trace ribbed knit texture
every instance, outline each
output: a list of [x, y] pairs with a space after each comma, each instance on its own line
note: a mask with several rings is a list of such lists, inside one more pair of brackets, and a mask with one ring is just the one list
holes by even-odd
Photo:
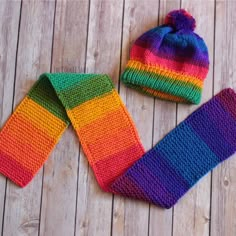
[[179, 10], [168, 13], [164, 25], [151, 29], [138, 38], [134, 43], [130, 52], [130, 59], [124, 72], [121, 78], [124, 83], [129, 87], [134, 88], [147, 94], [156, 97], [177, 102], [181, 102], [198, 104], [201, 100], [201, 96], [204, 80], [206, 78], [209, 68], [209, 59], [207, 47], [204, 42], [203, 39], [193, 32], [195, 25], [195, 21], [193, 17], [184, 10]]
[[119, 193], [123, 195], [140, 199], [147, 200], [162, 207], [169, 208], [175, 204], [197, 181], [217, 165], [235, 153], [236, 149], [236, 95], [232, 89], [225, 89], [194, 112], [167, 135], [155, 146], [150, 150], [123, 175], [116, 180], [112, 187]]
[[100, 185], [104, 190], [109, 191], [109, 185], [139, 158], [144, 154], [144, 149], [139, 139], [136, 129], [111, 80], [107, 75], [81, 74], [68, 74], [61, 73], [57, 74], [42, 74], [39, 79], [26, 97], [17, 108], [0, 133], [0, 171], [20, 186], [26, 186], [43, 164], [67, 127], [71, 122], [78, 135], [85, 153]]
[[166, 208], [173, 206], [182, 195], [198, 181], [201, 177], [218, 164], [233, 154], [236, 150], [236, 94], [230, 89], [226, 89], [196, 111], [180, 124], [152, 149], [145, 153], [132, 120], [108, 76], [104, 75], [82, 74], [43, 74], [6, 123], [0, 133], [0, 172], [22, 187], [28, 184], [41, 167], [48, 157], [53, 148], [68, 125], [72, 124], [81, 142], [83, 149], [94, 172], [98, 182], [102, 189], [106, 191], [144, 200]]

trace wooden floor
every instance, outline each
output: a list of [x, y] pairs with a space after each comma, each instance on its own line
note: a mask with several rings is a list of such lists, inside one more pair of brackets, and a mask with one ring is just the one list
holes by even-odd
[[[0, 0], [0, 125], [4, 124], [14, 108], [18, 104], [41, 73], [51, 71], [85, 72], [90, 73], [108, 73], [112, 78], [123, 99], [134, 119], [146, 149], [151, 147], [197, 107], [156, 100], [126, 88], [119, 81], [119, 75], [123, 70], [127, 61], [131, 44], [140, 34], [162, 22], [167, 12], [180, 7], [189, 10], [197, 19], [197, 31], [206, 41], [209, 48], [211, 65], [204, 89], [203, 101], [207, 101], [214, 94], [226, 87], [236, 88], [236, 0], [117, 0], [60, 0], [56, 1], [28, 0], [24, 1]], [[236, 155], [227, 161], [205, 177], [172, 209], [164, 210], [147, 203], [126, 199], [102, 192], [96, 182], [74, 131], [70, 128], [63, 137], [44, 166], [28, 187], [20, 189], [0, 175], [0, 233], [4, 236], [38, 235], [43, 236], [70, 236], [74, 235], [97, 236], [189, 236], [193, 235], [204, 236], [236, 236]]]

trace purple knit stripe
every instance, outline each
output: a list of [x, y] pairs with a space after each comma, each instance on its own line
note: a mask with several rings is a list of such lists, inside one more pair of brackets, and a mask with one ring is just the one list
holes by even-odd
[[178, 61], [186, 61], [189, 63], [207, 68], [208, 68], [209, 64], [209, 62], [208, 55], [206, 51], [201, 51], [200, 48], [197, 48], [196, 45], [190, 43], [186, 46], [184, 46], [179, 43], [174, 41], [170, 43], [169, 40], [161, 39], [163, 40], [161, 43], [160, 39], [156, 39], [150, 38], [150, 40], [142, 41], [144, 40], [136, 40], [135, 45], [142, 47], [142, 48], [151, 50], [153, 54], [159, 57], [171, 60]]
[[184, 59], [193, 61], [193, 62], [203, 66], [208, 67], [209, 63], [208, 56], [206, 53], [199, 51], [201, 50], [196, 50], [196, 48], [194, 48], [194, 45], [190, 45], [187, 47], [186, 48], [178, 47], [178, 45], [174, 46], [170, 45], [169, 46], [166, 42], [163, 46], [158, 49], [155, 47], [150, 49], [152, 50], [154, 54], [157, 53], [159, 57], [173, 58], [175, 60], [182, 60]]
[[233, 89], [229, 88], [224, 90], [216, 96], [216, 99], [221, 103], [225, 110], [231, 114], [235, 121], [236, 119], [236, 94]]
[[221, 121], [228, 122], [227, 117], [226, 115], [225, 117], [225, 112], [218, 112], [216, 118], [215, 117], [211, 115], [211, 113], [215, 113], [215, 109], [217, 108], [217, 104], [215, 99], [214, 99], [204, 105], [201, 109], [194, 113], [189, 117], [188, 117], [186, 121], [195, 131], [215, 154], [219, 157], [221, 161], [224, 160], [230, 156], [235, 152], [235, 147], [228, 143], [225, 137], [220, 131], [220, 127], [214, 123], [214, 119], [220, 119]]
[[189, 188], [190, 187], [188, 183], [183, 177], [183, 176], [179, 175], [169, 162], [168, 163], [167, 159], [163, 153], [161, 153], [161, 150], [157, 150], [156, 148], [153, 148], [141, 158], [138, 162], [141, 163], [147, 167], [152, 173], [159, 180], [163, 187], [167, 190], [172, 194], [178, 197], [178, 196], [182, 196]]
[[[147, 153], [128, 170], [119, 180], [114, 183], [112, 187], [115, 191], [122, 192], [127, 195], [128, 194], [134, 195], [131, 193], [126, 193], [129, 191], [127, 185], [128, 187], [129, 182], [136, 182], [135, 186], [139, 189], [146, 193], [144, 194], [149, 197], [153, 203], [161, 205], [165, 207], [171, 207], [190, 187], [183, 177], [178, 174], [165, 160], [165, 157], [159, 153], [157, 153], [155, 149], [152, 149]], [[127, 184], [127, 178], [129, 179]]]
[[[126, 173], [113, 183], [112, 188], [117, 192], [129, 197], [133, 197], [148, 201], [166, 208], [173, 206], [178, 200], [192, 185], [190, 186], [181, 175], [181, 173], [177, 172], [169, 162], [167, 157], [162, 153], [163, 149], [168, 148], [168, 142], [163, 145], [163, 141], [148, 152], [129, 169], [128, 169]], [[204, 157], [204, 152], [199, 152], [199, 167], [193, 175], [193, 183], [197, 181], [211, 169], [234, 153], [236, 149], [236, 121], [235, 117], [236, 113], [236, 105], [235, 107], [236, 95], [230, 90], [226, 90], [219, 94], [187, 118], [181, 126], [185, 125], [193, 130], [199, 139], [203, 141], [216, 155], [214, 160], [212, 159], [207, 160], [208, 156]], [[191, 160], [186, 166], [186, 168], [191, 168]], [[168, 138], [170, 139], [176, 137], [176, 133]], [[178, 164], [183, 165], [182, 158]], [[179, 145], [179, 148], [183, 148], [184, 146]], [[194, 143], [190, 145], [194, 147]], [[200, 167], [204, 164], [204, 168]], [[172, 155], [170, 159], [171, 161], [173, 156]], [[199, 147], [197, 145], [197, 151]]]
[[111, 186], [111, 188], [115, 193], [123, 195], [128, 197], [132, 197], [138, 199], [144, 200], [151, 202], [153, 202], [152, 201], [146, 193], [134, 182], [132, 178], [127, 175], [123, 175], [117, 179]]
[[210, 109], [206, 111], [208, 114], [208, 116], [209, 118], [218, 129], [221, 134], [224, 138], [225, 141], [232, 146], [232, 147], [236, 152], [236, 120], [232, 117], [230, 113], [224, 109], [222, 105], [218, 99], [216, 99], [214, 109]]
[[161, 36], [157, 33], [154, 33], [150, 34], [147, 33], [141, 36], [136, 40], [134, 44], [144, 48], [148, 48], [151, 46], [149, 45], [157, 44], [155, 45], [159, 48], [163, 39], [163, 36]]
[[[191, 64], [207, 68], [209, 67], [209, 62], [207, 56], [199, 53], [197, 53], [190, 55], [189, 51], [186, 51], [186, 54], [184, 50], [175, 48], [170, 48], [165, 45], [160, 48], [155, 47], [146, 47], [139, 45], [135, 44], [138, 46], [147, 49], [151, 50], [154, 55], [158, 56], [158, 57], [183, 63], [186, 62], [189, 64]], [[179, 51], [182, 51], [180, 55]]]
[[[126, 173], [112, 184], [112, 189], [114, 189], [114, 191], [125, 195], [131, 197], [135, 194], [131, 192], [130, 192], [128, 184], [131, 182], [134, 183], [137, 189], [142, 192], [145, 193], [146, 199], [155, 204], [157, 204], [163, 207], [169, 207], [174, 204], [177, 200], [176, 201], [176, 196], [169, 194], [162, 185], [162, 184], [159, 179], [158, 179], [142, 164], [138, 162], [136, 162], [136, 164], [129, 169]], [[135, 197], [138, 198], [138, 196]], [[128, 179], [129, 181], [126, 180]]]
[[162, 183], [160, 179], [156, 178], [153, 174], [146, 166], [141, 163], [137, 162], [137, 164], [135, 164], [135, 167], [128, 171], [126, 174], [127, 175], [132, 178], [132, 179], [139, 187], [139, 189], [142, 189], [149, 197], [155, 205], [156, 204], [157, 204], [163, 207], [167, 207], [167, 208], [174, 204], [178, 199], [178, 197], [176, 200], [176, 195], [173, 194], [168, 192], [165, 188], [163, 183]]

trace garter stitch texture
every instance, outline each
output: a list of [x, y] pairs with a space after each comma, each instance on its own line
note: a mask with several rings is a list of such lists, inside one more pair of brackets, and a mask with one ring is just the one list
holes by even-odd
[[181, 123], [153, 148], [145, 153], [133, 122], [129, 114], [114, 87], [108, 75], [80, 74], [61, 74], [43, 74], [17, 108], [0, 132], [0, 172], [22, 187], [28, 184], [46, 160], [68, 125], [72, 124], [81, 142], [83, 149], [94, 172], [97, 180], [103, 190], [129, 197], [141, 199], [166, 208], [172, 207], [177, 201], [187, 191], [204, 175], [215, 166], [233, 154], [236, 150], [236, 94], [230, 89], [224, 90], [196, 111]]
[[177, 10], [169, 13], [166, 18], [165, 24], [154, 28], [141, 35], [135, 42], [130, 51], [130, 59], [124, 72], [121, 78], [124, 83], [129, 87], [134, 88], [147, 94], [156, 97], [177, 102], [181, 102], [198, 104], [201, 100], [201, 96], [204, 80], [206, 78], [209, 68], [209, 59], [207, 47], [203, 39], [195, 33], [193, 31], [196, 25], [195, 20], [189, 13], [184, 10]]

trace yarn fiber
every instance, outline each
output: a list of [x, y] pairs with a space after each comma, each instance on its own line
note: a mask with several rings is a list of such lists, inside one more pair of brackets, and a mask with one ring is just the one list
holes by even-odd
[[224, 90], [198, 109], [180, 124], [149, 151], [145, 152], [132, 119], [114, 87], [113, 83], [107, 75], [85, 74], [47, 74], [42, 75], [17, 108], [0, 132], [0, 172], [17, 184], [22, 187], [26, 186], [41, 168], [68, 125], [72, 124], [78, 136], [85, 154], [93, 170], [100, 187], [105, 191], [143, 200], [169, 209], [203, 176], [210, 170], [233, 154], [236, 150], [236, 95], [232, 89]]
[[127, 86], [155, 97], [176, 102], [192, 103], [196, 104], [200, 103], [203, 86], [209, 69], [209, 58], [207, 46], [202, 38], [195, 33], [193, 31], [196, 25], [195, 19], [186, 11], [182, 9], [182, 10], [173, 11], [168, 14], [165, 20], [165, 24], [154, 28], [141, 35], [134, 43], [130, 52], [130, 59], [128, 62], [125, 70], [121, 77], [122, 80]]

